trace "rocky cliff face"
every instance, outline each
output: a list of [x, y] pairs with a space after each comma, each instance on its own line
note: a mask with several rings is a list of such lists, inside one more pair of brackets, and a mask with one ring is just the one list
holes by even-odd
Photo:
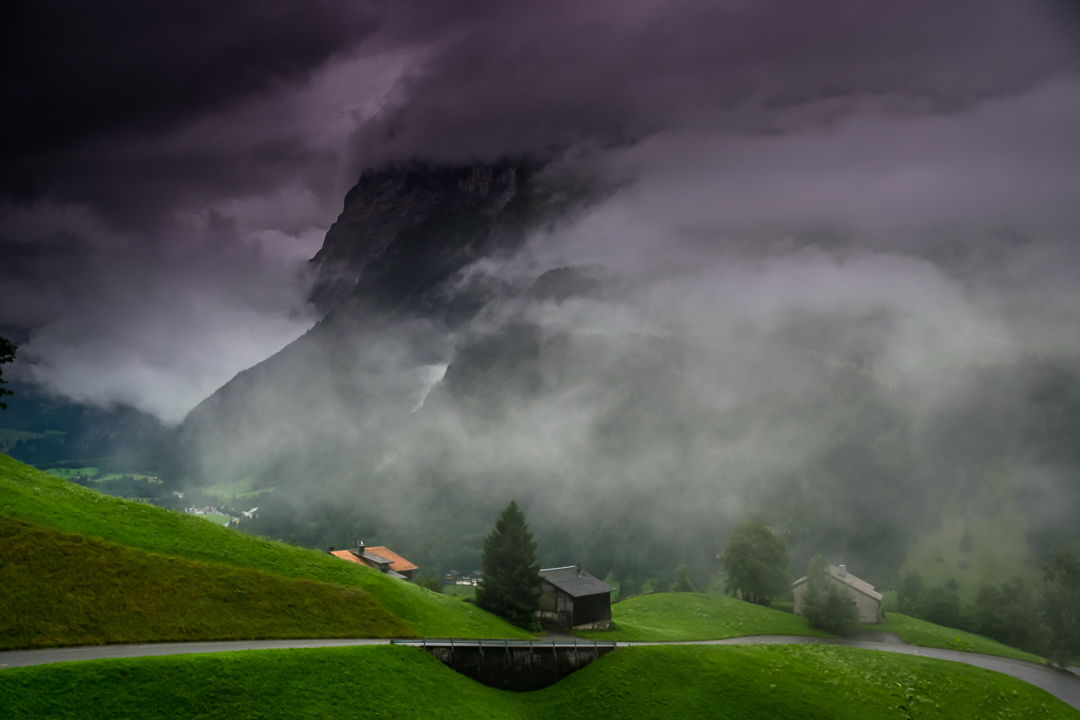
[[[317, 273], [311, 296], [311, 302], [325, 314], [354, 292], [365, 273], [397, 243], [416, 242], [415, 235], [425, 235], [425, 251], [455, 251], [457, 245], [475, 238], [439, 232], [439, 226], [454, 217], [476, 216], [475, 231], [482, 231], [499, 220], [498, 215], [518, 193], [518, 174], [531, 170], [520, 163], [503, 162], [494, 165], [442, 166], [414, 163], [397, 165], [365, 173], [346, 196], [342, 213], [327, 233], [323, 246], [311, 261]], [[385, 258], [379, 269], [384, 274], [404, 271], [386, 260], [401, 260], [400, 253], [394, 253], [392, 258]], [[423, 261], [422, 257], [414, 256], [412, 262]]]
[[363, 428], [386, 428], [390, 418], [408, 414], [433, 367], [445, 366], [452, 359], [452, 330], [473, 317], [498, 290], [487, 286], [461, 287], [461, 272], [477, 260], [496, 253], [510, 254], [522, 245], [530, 229], [559, 216], [573, 203], [565, 192], [558, 195], [537, 180], [537, 165], [507, 161], [489, 165], [445, 166], [413, 163], [393, 166], [366, 173], [346, 197], [342, 213], [327, 234], [324, 245], [312, 261], [318, 275], [310, 299], [325, 315], [309, 332], [272, 357], [239, 374], [193, 410], [175, 432], [169, 463], [175, 476], [209, 484], [244, 475], [266, 465], [270, 457], [306, 452], [323, 437], [336, 444], [343, 437], [378, 435]]

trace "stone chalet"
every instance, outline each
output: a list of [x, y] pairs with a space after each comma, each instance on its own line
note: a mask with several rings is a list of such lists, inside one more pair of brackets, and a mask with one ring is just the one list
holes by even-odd
[[[853, 598], [854, 603], [858, 610], [860, 623], [874, 623], [881, 624], [885, 621], [882, 609], [882, 602], [883, 596], [875, 591], [872, 585], [848, 573], [845, 565], [829, 565], [830, 580], [849, 589]], [[807, 585], [807, 578], [803, 577], [793, 583], [794, 603], [793, 612], [801, 616], [803, 598]]]
[[544, 622], [553, 623], [563, 628], [586, 629], [609, 629], [611, 621], [611, 594], [615, 589], [597, 578], [581, 570], [581, 566], [569, 566], [560, 568], [540, 569], [540, 575], [543, 581], [537, 618]]
[[383, 546], [369, 548], [358, 542], [358, 548], [336, 551], [330, 547], [330, 553], [336, 557], [376, 569], [385, 574], [402, 579], [411, 580], [413, 573], [419, 567]]

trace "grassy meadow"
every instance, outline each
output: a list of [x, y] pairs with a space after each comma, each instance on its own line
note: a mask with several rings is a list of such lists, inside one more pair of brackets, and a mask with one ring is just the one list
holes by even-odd
[[659, 593], [626, 599], [612, 605], [612, 629], [605, 631], [589, 631], [577, 633], [583, 637], [600, 640], [654, 642], [669, 642], [707, 640], [754, 635], [793, 635], [823, 637], [835, 637], [827, 633], [811, 628], [803, 617], [730, 598], [694, 593]]
[[11, 518], [0, 517], [0, 630], [0, 649], [179, 641], [330, 637], [415, 637], [415, 630], [383, 609], [363, 590], [307, 580], [284, 578], [257, 571], [166, 556], [28, 524]]
[[47, 474], [0, 454], [0, 515], [67, 533], [73, 533], [155, 553], [197, 561], [250, 569], [286, 578], [303, 579], [362, 589], [384, 608], [423, 636], [487, 637], [527, 638], [529, 634], [470, 604], [389, 577], [371, 569], [323, 553], [240, 533], [198, 517], [105, 495]]
[[517, 694], [485, 687], [452, 671], [420, 649], [392, 645], [343, 648], [263, 651], [66, 663], [0, 671], [0, 716], [14, 720], [29, 718], [222, 718], [462, 718], [514, 718], [599, 717], [864, 720], [899, 718], [896, 683], [913, 690], [915, 717], [928, 720], [961, 717], [973, 720], [1008, 718], [1078, 719], [1080, 713], [1041, 690], [1007, 676], [946, 661], [826, 646], [640, 647], [618, 649], [545, 690]]
[[961, 650], [1039, 663], [1045, 662], [1043, 658], [1008, 646], [985, 637], [945, 627], [897, 613], [887, 613], [885, 625], [864, 625], [868, 629], [896, 633], [904, 642], [927, 647]]

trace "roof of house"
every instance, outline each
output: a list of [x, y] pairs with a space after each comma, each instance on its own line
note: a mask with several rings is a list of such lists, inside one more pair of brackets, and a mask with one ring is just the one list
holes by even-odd
[[[848, 572], [841, 574], [840, 568], [835, 565], [829, 565], [829, 571], [832, 578], [865, 595], [880, 602], [884, 596], [875, 591], [872, 585]], [[793, 583], [793, 587], [802, 584], [806, 582], [806, 576]]]
[[383, 558], [390, 561], [390, 568], [399, 573], [417, 569], [419, 567], [385, 547], [380, 546], [375, 547], [367, 548], [369, 554], [372, 553]]
[[586, 572], [581, 571], [577, 565], [557, 568], [541, 569], [539, 574], [546, 581], [575, 598], [613, 592], [614, 588]]

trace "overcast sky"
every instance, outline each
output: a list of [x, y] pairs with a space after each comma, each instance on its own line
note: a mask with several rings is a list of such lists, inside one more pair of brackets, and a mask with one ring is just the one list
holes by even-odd
[[[677, 229], [681, 245], [825, 229], [860, 241], [877, 254], [904, 253], [936, 231], [993, 237], [1008, 246], [1006, 264], [984, 257], [946, 262], [948, 273], [976, 277], [967, 287], [1006, 315], [1013, 306], [1034, 338], [1080, 336], [1075, 246], [1080, 230], [1080, 23], [1074, 3], [1030, 0], [913, 0], [904, 4], [863, 0], [656, 0], [540, 3], [449, 0], [410, 2], [114, 1], [92, 4], [53, 0], [18, 3], [0, 29], [5, 109], [0, 116], [0, 329], [21, 344], [18, 376], [79, 400], [130, 403], [173, 423], [234, 374], [280, 349], [312, 324], [304, 268], [363, 168], [410, 157], [459, 161], [528, 154], [556, 157], [576, 151], [578, 167], [631, 180], [632, 190], [538, 252], [570, 260], [649, 264], [672, 260], [662, 249]], [[888, 268], [878, 260], [847, 266], [843, 282], [878, 282]]]

